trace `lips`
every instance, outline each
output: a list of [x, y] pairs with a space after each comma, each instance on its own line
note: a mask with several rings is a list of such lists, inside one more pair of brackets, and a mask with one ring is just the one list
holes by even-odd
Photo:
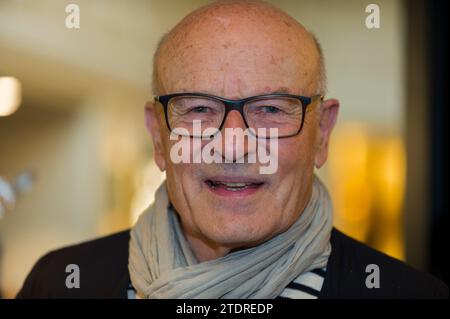
[[219, 188], [224, 188], [229, 191], [241, 191], [246, 189], [250, 187], [258, 187], [264, 183], [243, 182], [223, 182], [219, 181], [207, 180], [206, 182], [209, 187], [212, 188], [216, 188], [221, 187]]
[[246, 194], [250, 194], [260, 188], [264, 183], [263, 181], [257, 180], [251, 178], [233, 177], [218, 177], [205, 180], [205, 183], [211, 191], [220, 195]]

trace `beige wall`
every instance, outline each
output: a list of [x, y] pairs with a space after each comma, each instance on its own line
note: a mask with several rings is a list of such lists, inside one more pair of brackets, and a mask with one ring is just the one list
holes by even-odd
[[[329, 91], [328, 95], [339, 98], [341, 105], [340, 122], [353, 121], [363, 122], [368, 124], [381, 125], [401, 131], [403, 123], [404, 87], [405, 39], [403, 2], [390, 0], [376, 1], [350, 0], [341, 1], [337, 0], [302, 1], [278, 0], [273, 2], [296, 18], [316, 34], [323, 47], [328, 73]], [[377, 3], [380, 8], [381, 25], [380, 29], [368, 29], [365, 25], [366, 15], [365, 8], [368, 3]]]
[[17, 291], [30, 267], [41, 255], [50, 249], [96, 235], [100, 215], [105, 209], [104, 177], [100, 165], [98, 153], [98, 140], [90, 137], [98, 135], [97, 120], [87, 110], [65, 111], [48, 110], [36, 108], [30, 105], [28, 110], [23, 109], [12, 117], [0, 120], [0, 174], [12, 178], [24, 169], [30, 169], [36, 173], [36, 179], [32, 191], [23, 195], [17, 203], [16, 209], [0, 221], [0, 240], [2, 247], [0, 280], [5, 294], [9, 296]]

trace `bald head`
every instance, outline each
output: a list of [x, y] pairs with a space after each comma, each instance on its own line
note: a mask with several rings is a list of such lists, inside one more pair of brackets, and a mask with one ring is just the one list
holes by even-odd
[[[235, 98], [278, 91], [300, 94], [324, 94], [326, 89], [325, 71], [323, 57], [320, 46], [315, 37], [293, 18], [277, 8], [261, 1], [218, 1], [198, 9], [191, 13], [162, 38], [155, 53], [153, 72], [153, 93], [157, 95], [187, 91], [210, 93]], [[280, 78], [279, 85], [274, 88], [270, 80], [271, 77]], [[240, 75], [247, 75], [249, 79], [245, 79]]]

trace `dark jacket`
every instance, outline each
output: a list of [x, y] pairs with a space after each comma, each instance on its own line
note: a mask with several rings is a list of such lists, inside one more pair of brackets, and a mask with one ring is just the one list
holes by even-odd
[[[127, 298], [127, 290], [130, 280], [127, 267], [128, 263], [128, 257], [129, 231], [125, 231], [113, 235], [51, 252], [40, 259], [29, 274], [17, 298]], [[428, 274], [418, 271], [399, 261], [381, 253], [345, 235], [334, 228], [331, 236], [332, 252], [327, 266], [327, 270], [321, 293], [319, 298], [448, 298], [449, 294], [447, 286], [439, 280]], [[66, 267], [69, 263], [79, 265], [80, 273], [80, 288], [67, 289], [66, 284]], [[372, 272], [365, 272], [368, 264], [377, 264], [379, 271], [379, 288], [367, 288], [366, 279]]]

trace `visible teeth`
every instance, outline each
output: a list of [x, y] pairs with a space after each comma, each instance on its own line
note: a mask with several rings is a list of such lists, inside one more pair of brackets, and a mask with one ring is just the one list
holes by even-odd
[[[222, 187], [229, 191], [240, 191], [245, 189], [253, 185], [255, 183], [237, 182], [224, 182], [208, 180], [207, 183], [211, 188]], [[255, 184], [256, 185], [258, 185], [259, 184]]]
[[244, 187], [248, 184], [244, 183], [221, 183], [223, 184], [227, 187]]

